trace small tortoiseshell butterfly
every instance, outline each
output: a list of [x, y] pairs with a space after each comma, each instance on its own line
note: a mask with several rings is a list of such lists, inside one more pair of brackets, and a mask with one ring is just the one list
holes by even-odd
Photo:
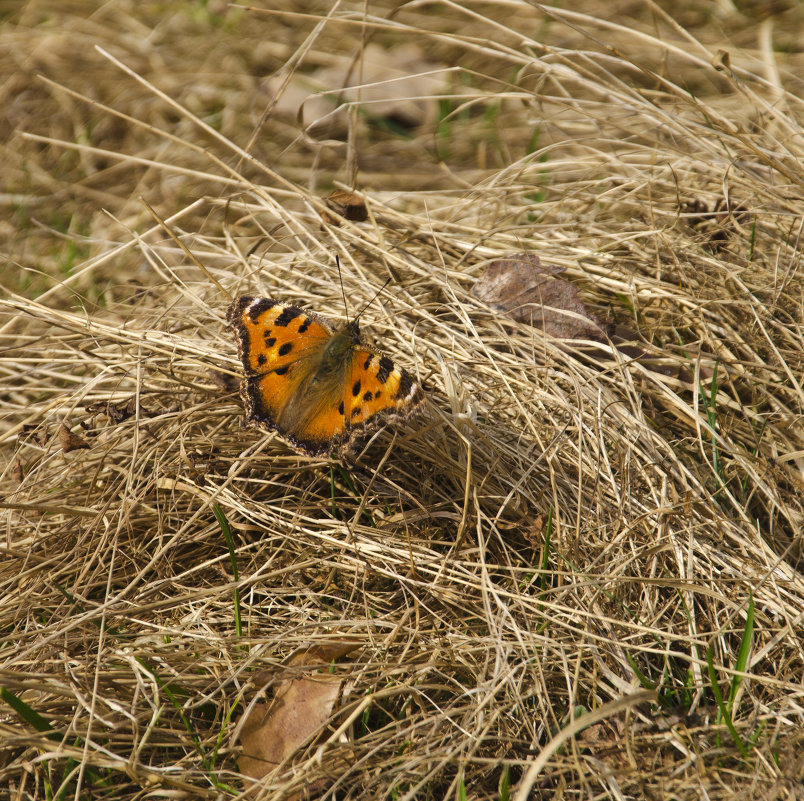
[[390, 358], [362, 342], [358, 322], [354, 320], [337, 327], [318, 315], [272, 299], [243, 296], [234, 300], [228, 309], [227, 320], [234, 333], [244, 370], [241, 393], [247, 412], [247, 419], [284, 436], [298, 450], [311, 455], [323, 455], [336, 448], [347, 452], [353, 439], [388, 417], [406, 415], [424, 401], [423, 391], [410, 374], [395, 365]]

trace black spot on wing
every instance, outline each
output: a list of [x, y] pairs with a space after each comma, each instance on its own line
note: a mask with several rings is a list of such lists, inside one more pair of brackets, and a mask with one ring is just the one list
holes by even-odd
[[373, 398], [374, 397], [372, 392], [370, 391], [366, 391], [363, 396], [363, 401], [366, 402], [370, 402]]
[[277, 305], [278, 301], [268, 298], [260, 298], [253, 301], [248, 308], [248, 314], [252, 322], [256, 323], [259, 316], [270, 309]]
[[413, 386], [414, 382], [410, 374], [402, 371], [397, 392], [397, 397], [405, 398], [409, 395]]
[[369, 368], [372, 362], [373, 358], [373, 354], [369, 354], [363, 366], [363, 369], [366, 370]]
[[286, 327], [295, 319], [301, 315], [300, 309], [290, 306], [289, 306], [284, 308], [274, 321], [274, 325], [281, 327]]
[[302, 334], [306, 332], [312, 322], [312, 318], [307, 317], [298, 328], [298, 333]]
[[353, 418], [358, 416], [362, 413], [360, 407], [355, 407], [351, 412], [351, 417]]
[[277, 375], [283, 375], [288, 372], [290, 365], [285, 365], [275, 369], [274, 372]]
[[345, 402], [341, 401], [338, 407], [339, 414], [342, 416], [344, 415], [345, 407], [344, 408], [344, 403]]
[[268, 349], [272, 348], [276, 342], [276, 338], [268, 335], [272, 332], [270, 330], [265, 332], [265, 344]]
[[293, 348], [292, 343], [288, 342], [282, 345], [278, 350], [278, 355], [283, 356], [287, 355]]
[[258, 355], [257, 360], [258, 364], [261, 366], [266, 365], [264, 364], [268, 361], [266, 355], [262, 353]]
[[390, 374], [394, 368], [394, 364], [392, 360], [386, 356], [381, 356], [379, 360], [379, 365], [377, 373], [377, 378], [380, 383], [384, 384], [388, 379]]
[[361, 388], [361, 383], [359, 379], [354, 383], [352, 390], [352, 394], [356, 397], [360, 392]]

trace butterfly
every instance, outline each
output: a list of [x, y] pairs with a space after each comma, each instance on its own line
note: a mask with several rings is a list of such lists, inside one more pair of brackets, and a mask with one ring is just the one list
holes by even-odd
[[232, 301], [227, 313], [227, 321], [234, 334], [244, 371], [240, 389], [249, 420], [281, 434], [299, 451], [316, 457], [336, 449], [347, 453], [354, 440], [390, 417], [406, 416], [424, 402], [423, 390], [409, 373], [395, 365], [391, 358], [362, 342], [357, 319], [338, 326], [316, 314], [272, 299], [243, 296]]

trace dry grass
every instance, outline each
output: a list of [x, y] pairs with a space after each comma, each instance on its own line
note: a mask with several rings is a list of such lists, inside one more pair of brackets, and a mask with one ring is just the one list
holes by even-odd
[[[587, 15], [525, 4], [451, 5], [312, 4], [300, 13], [106, 4], [92, 16], [77, 2], [53, 12], [29, 0], [0, 29], [4, 137], [6, 292], [0, 302], [4, 536], [0, 609], [0, 785], [10, 798], [222, 798], [242, 793], [236, 734], [258, 670], [279, 677], [290, 654], [344, 636], [362, 645], [333, 669], [346, 680], [328, 732], [268, 775], [260, 798], [506, 798], [554, 798], [800, 798], [804, 793], [804, 585], [801, 532], [804, 525], [804, 333], [801, 255], [804, 140], [800, 54], [774, 51], [773, 43], [800, 41], [804, 19], [796, 6], [761, 21], [721, 3], [679, 11], [685, 30], [650, 5], [585, 3]], [[334, 255], [353, 312], [390, 278], [394, 281], [363, 316], [364, 327], [428, 386], [428, 409], [409, 425], [386, 429], [362, 452], [342, 463], [297, 457], [282, 441], [242, 427], [243, 405], [215, 376], [240, 374], [233, 342], [223, 323], [229, 296], [251, 291], [298, 302], [337, 319], [344, 314]], [[311, 133], [276, 109], [258, 124], [269, 99], [263, 76], [288, 68], [306, 74], [369, 45], [419, 45], [452, 99], [425, 104], [421, 124], [405, 135], [352, 104], [337, 127]], [[653, 365], [615, 350], [595, 357], [478, 306], [469, 289], [492, 257], [523, 250], [562, 266], [595, 311], [636, 332]], [[351, 185], [355, 168], [371, 212], [368, 223], [322, 226], [317, 210], [335, 182]], [[62, 422], [90, 446], [64, 452]], [[234, 561], [227, 548], [223, 520], [233, 529]]]

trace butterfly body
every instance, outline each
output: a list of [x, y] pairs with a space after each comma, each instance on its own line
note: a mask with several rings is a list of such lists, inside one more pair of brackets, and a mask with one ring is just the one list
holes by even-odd
[[362, 342], [357, 321], [351, 321], [337, 328], [317, 314], [272, 299], [243, 296], [232, 301], [226, 317], [234, 333], [244, 370], [241, 391], [249, 420], [283, 435], [299, 450], [312, 455], [321, 455], [333, 449], [347, 450], [354, 437], [366, 431], [388, 417], [406, 415], [423, 401], [423, 391], [407, 372], [395, 366], [390, 358]]

